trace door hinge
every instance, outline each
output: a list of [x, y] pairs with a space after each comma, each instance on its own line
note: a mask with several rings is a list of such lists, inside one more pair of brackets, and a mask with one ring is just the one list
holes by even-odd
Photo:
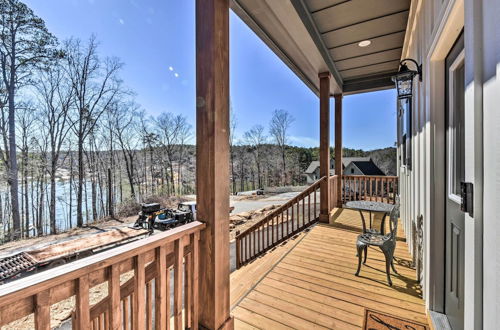
[[468, 213], [472, 218], [473, 216], [473, 183], [467, 182], [461, 182], [461, 211]]

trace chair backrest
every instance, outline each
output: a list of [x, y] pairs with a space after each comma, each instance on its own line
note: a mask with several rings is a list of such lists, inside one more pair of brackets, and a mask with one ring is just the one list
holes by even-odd
[[390, 213], [389, 218], [390, 216], [390, 222], [389, 220], [390, 226], [390, 233], [391, 239], [395, 239], [397, 235], [398, 224], [399, 214], [399, 203], [396, 203]]

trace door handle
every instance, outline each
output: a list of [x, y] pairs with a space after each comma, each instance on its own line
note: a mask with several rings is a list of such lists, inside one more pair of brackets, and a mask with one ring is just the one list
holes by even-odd
[[473, 183], [468, 182], [464, 182], [462, 181], [460, 185], [461, 187], [461, 211], [464, 212], [468, 213], [472, 218], [473, 216]]

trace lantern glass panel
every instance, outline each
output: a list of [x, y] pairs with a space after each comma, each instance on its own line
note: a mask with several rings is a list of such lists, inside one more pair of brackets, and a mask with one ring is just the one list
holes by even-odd
[[397, 77], [397, 84], [398, 96], [401, 97], [405, 97], [410, 96], [412, 95], [413, 75], [411, 74], [405, 74]]

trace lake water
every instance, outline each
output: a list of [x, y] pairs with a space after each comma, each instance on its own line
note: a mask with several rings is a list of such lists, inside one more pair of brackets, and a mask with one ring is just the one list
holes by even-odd
[[[60, 180], [56, 182], [56, 223], [57, 231], [60, 232], [76, 227], [76, 220], [77, 216], [76, 201], [77, 197], [76, 190], [76, 184], [74, 181], [72, 189], [70, 189], [70, 182], [66, 180]], [[87, 220], [87, 205], [89, 214], [89, 222], [92, 222], [92, 205], [91, 182], [86, 182], [85, 187], [88, 194], [84, 194], [83, 210], [84, 224]], [[48, 208], [50, 196], [50, 185], [45, 186], [45, 201], [43, 215], [43, 221], [44, 233], [49, 232], [49, 210]], [[33, 222], [35, 221], [34, 213], [36, 214], [38, 205], [32, 205], [31, 193], [35, 199], [39, 196], [39, 191], [35, 189], [32, 194], [30, 185], [28, 192], [29, 196], [29, 209], [30, 225], [36, 226]], [[104, 210], [107, 197], [106, 189], [103, 186], [104, 206], [101, 202], [101, 195], [98, 186], [97, 191], [97, 206], [99, 218], [104, 216]], [[2, 208], [5, 209], [7, 192], [8, 187], [4, 186], [0, 188], [0, 193], [2, 196]], [[6, 232], [7, 226], [5, 215], [1, 226]], [[115, 202], [119, 202], [120, 199], [119, 188], [116, 192]], [[24, 192], [24, 185], [20, 184], [19, 189]], [[32, 229], [30, 236], [35, 234]], [[71, 205], [71, 215], [70, 212], [70, 203]], [[21, 198], [18, 200], [21, 202]]]

